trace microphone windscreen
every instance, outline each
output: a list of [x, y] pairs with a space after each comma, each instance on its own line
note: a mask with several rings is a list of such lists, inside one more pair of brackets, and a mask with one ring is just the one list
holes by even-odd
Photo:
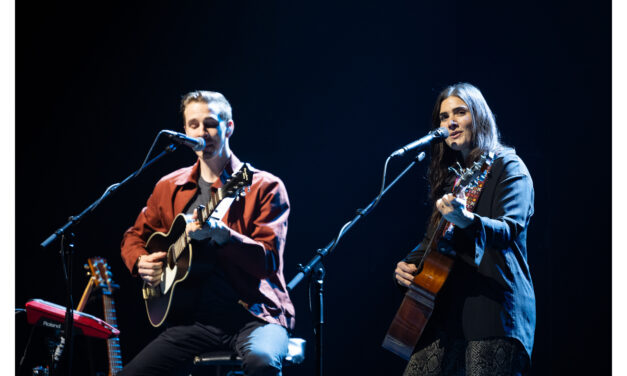
[[439, 139], [440, 138], [447, 138], [449, 137], [449, 133], [448, 129], [444, 127], [437, 128], [435, 132]]
[[193, 147], [193, 150], [196, 151], [203, 151], [206, 146], [206, 142], [204, 138], [201, 137], [193, 139], [195, 140], [199, 143]]

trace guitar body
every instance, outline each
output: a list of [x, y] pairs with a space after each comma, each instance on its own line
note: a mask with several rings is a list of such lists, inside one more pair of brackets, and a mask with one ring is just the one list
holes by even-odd
[[[179, 214], [175, 218], [173, 223], [168, 233], [155, 232], [151, 235], [146, 244], [146, 249], [151, 253], [161, 251], [168, 253], [159, 285], [152, 287], [144, 283], [142, 290], [147, 313], [150, 322], [154, 327], [158, 327], [163, 324], [171, 309], [174, 292], [176, 285], [185, 280], [188, 276], [191, 268], [192, 258], [192, 244], [182, 244], [180, 240], [186, 229], [187, 222], [184, 214]], [[178, 257], [174, 256], [178, 253]], [[179, 246], [177, 250], [177, 243]]]
[[[160, 251], [167, 252], [160, 283], [154, 287], [149, 286], [144, 282], [142, 293], [150, 323], [155, 327], [161, 326], [169, 315], [174, 321], [189, 320], [196, 306], [198, 289], [194, 286], [211, 268], [211, 252], [201, 252], [196, 259], [193, 270], [195, 276], [189, 277], [192, 270], [192, 244], [186, 233], [187, 221], [185, 214], [179, 214], [175, 218], [167, 234], [156, 232], [149, 237], [145, 247], [150, 253]], [[234, 199], [245, 195], [244, 188], [249, 188], [253, 180], [253, 172], [248, 164], [244, 163], [212, 196], [206, 206], [200, 205], [196, 209], [198, 221], [203, 223], [214, 214], [220, 212], [219, 205], [226, 199], [225, 211]], [[186, 280], [192, 280], [178, 288], [176, 299], [174, 293], [177, 285]], [[177, 309], [175, 313], [171, 312], [174, 305]]]
[[407, 360], [409, 359], [433, 311], [436, 297], [447, 278], [453, 265], [453, 258], [436, 251], [426, 254], [422, 269], [414, 278], [406, 293], [404, 298], [390, 326], [382, 345], [386, 349]]

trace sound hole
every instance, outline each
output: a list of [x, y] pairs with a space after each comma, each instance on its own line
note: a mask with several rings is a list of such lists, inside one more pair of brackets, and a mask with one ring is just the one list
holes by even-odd
[[168, 249], [167, 260], [168, 266], [170, 269], [174, 268], [175, 264], [176, 264], [175, 255], [175, 244], [177, 243], [173, 243]]

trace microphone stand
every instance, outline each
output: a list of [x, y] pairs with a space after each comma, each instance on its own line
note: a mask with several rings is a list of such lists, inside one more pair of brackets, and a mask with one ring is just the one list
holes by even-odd
[[[158, 138], [161, 133], [159, 133], [141, 167], [121, 182], [112, 185], [106, 189], [103, 195], [79, 214], [75, 216], [70, 216], [68, 222], [58, 229], [39, 245], [43, 248], [46, 248], [58, 238], [61, 237], [60, 246], [60, 252], [62, 263], [64, 277], [66, 284], [66, 305], [64, 337], [65, 346], [68, 348], [67, 367], [67, 375], [71, 376], [72, 370], [73, 320], [72, 277], [72, 268], [75, 245], [72, 240], [75, 236], [70, 229], [80, 222], [85, 215], [92, 212], [104, 199], [108, 197], [118, 189], [132, 179], [139, 175], [142, 171], [167, 154], [175, 151], [177, 147], [175, 144], [170, 144], [158, 155], [151, 160], [146, 162]], [[55, 364], [50, 367], [52, 372], [56, 373]]]
[[[388, 163], [390, 159], [398, 154], [389, 156], [385, 163], [382, 186], [379, 195], [364, 209], [358, 209], [356, 216], [342, 227], [337, 237], [323, 248], [316, 250], [316, 254], [305, 266], [298, 264], [297, 268], [299, 272], [287, 285], [287, 289], [291, 292], [306, 276], [310, 276], [310, 309], [313, 311], [315, 323], [314, 332], [315, 336], [316, 370], [315, 375], [322, 376], [323, 374], [322, 366], [323, 362], [323, 345], [322, 341], [323, 337], [322, 331], [324, 322], [323, 307], [323, 292], [324, 279], [326, 272], [323, 262], [324, 257], [328, 255], [337, 245], [342, 236], [359, 220], [371, 212], [388, 190], [418, 162], [421, 162], [425, 157], [425, 153], [421, 152], [412, 161], [386, 188], [385, 185], [385, 177]], [[312, 284], [317, 298], [313, 299], [316, 303], [314, 308], [311, 307], [311, 290]]]

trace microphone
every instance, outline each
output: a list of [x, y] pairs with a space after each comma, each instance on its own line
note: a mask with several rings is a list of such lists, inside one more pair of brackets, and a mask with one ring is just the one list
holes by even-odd
[[166, 134], [169, 138], [180, 144], [182, 144], [191, 148], [195, 151], [201, 151], [205, 148], [206, 144], [204, 138], [192, 138], [182, 133], [177, 132], [169, 130], [162, 130], [161, 132]]
[[402, 156], [408, 151], [415, 149], [423, 149], [430, 145], [434, 141], [443, 139], [449, 137], [449, 131], [444, 127], [440, 127], [430, 132], [425, 136], [413, 142], [408, 144], [392, 153], [390, 157]]

